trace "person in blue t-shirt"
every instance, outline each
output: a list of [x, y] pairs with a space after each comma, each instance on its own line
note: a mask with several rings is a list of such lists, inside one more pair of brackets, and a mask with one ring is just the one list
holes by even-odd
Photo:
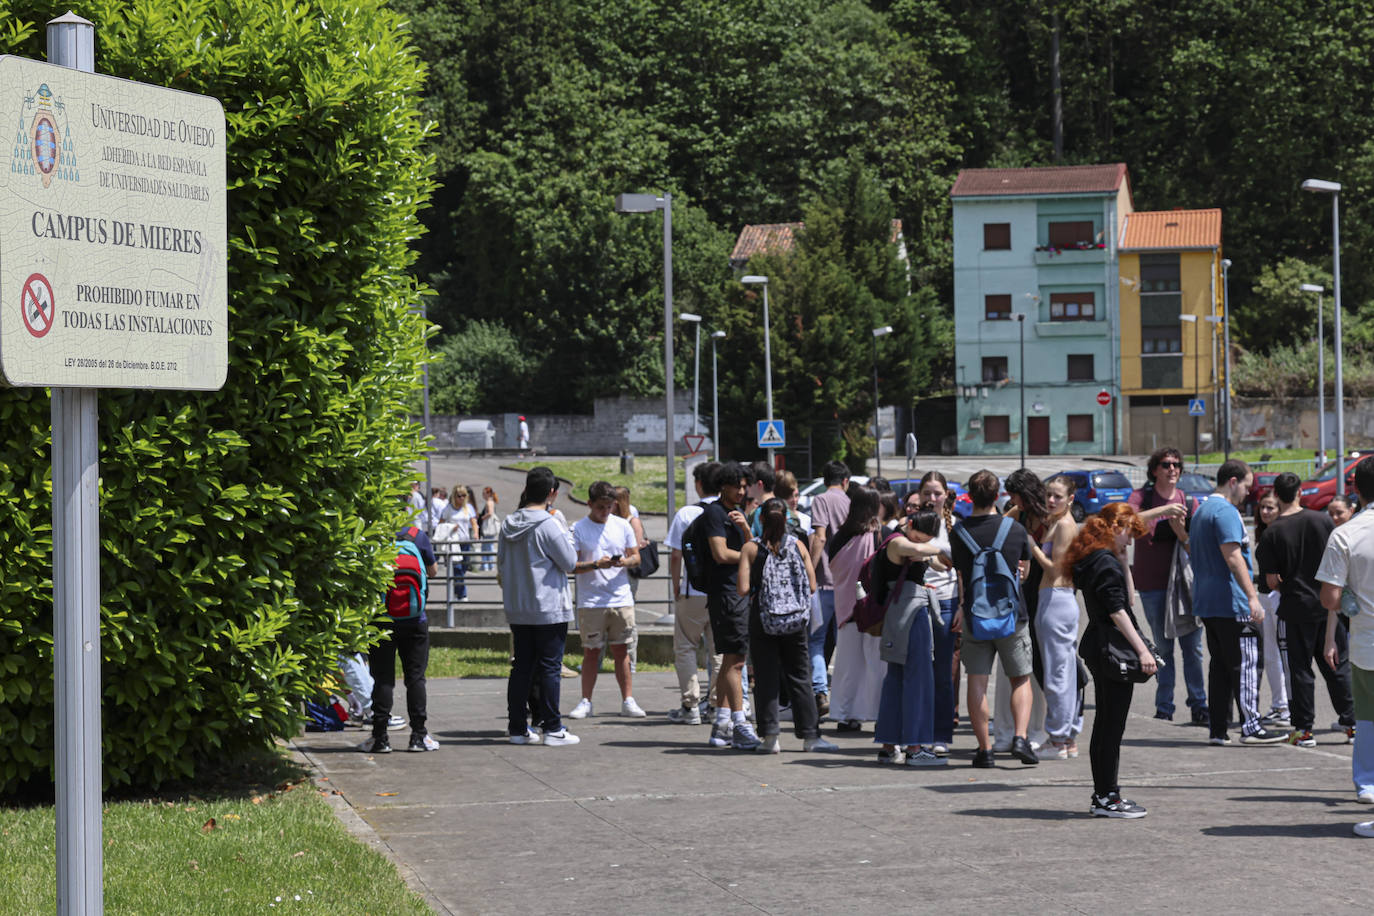
[[1245, 462], [1233, 458], [1219, 467], [1216, 490], [1202, 502], [1193, 517], [1190, 533], [1190, 560], [1194, 576], [1193, 611], [1204, 622], [1210, 658], [1208, 691], [1211, 745], [1228, 745], [1227, 724], [1234, 696], [1243, 716], [1241, 744], [1277, 744], [1286, 736], [1265, 729], [1260, 722], [1258, 708], [1259, 678], [1259, 626], [1265, 616], [1252, 582], [1252, 568], [1246, 532], [1237, 507], [1243, 502], [1253, 483], [1253, 473]]

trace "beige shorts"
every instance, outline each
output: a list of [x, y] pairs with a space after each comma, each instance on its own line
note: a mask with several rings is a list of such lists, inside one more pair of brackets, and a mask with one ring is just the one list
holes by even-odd
[[1012, 635], [997, 640], [983, 641], [974, 639], [965, 631], [961, 640], [961, 660], [968, 674], [974, 676], [991, 676], [994, 657], [1000, 657], [1002, 666], [1009, 678], [1023, 677], [1032, 673], [1032, 651], [1028, 625], [1022, 622]]
[[583, 607], [576, 609], [577, 623], [583, 649], [601, 649], [605, 644], [622, 645], [633, 642], [636, 632], [634, 606], [605, 608], [597, 607]]

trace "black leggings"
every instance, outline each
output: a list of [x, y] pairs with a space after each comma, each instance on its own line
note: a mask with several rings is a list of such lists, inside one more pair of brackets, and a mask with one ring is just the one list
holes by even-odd
[[1100, 665], [1090, 665], [1095, 690], [1096, 710], [1089, 750], [1095, 793], [1100, 797], [1119, 791], [1119, 768], [1121, 743], [1132, 699], [1134, 684], [1104, 677]]
[[770, 636], [763, 631], [758, 608], [750, 608], [750, 658], [755, 674], [755, 703], [760, 735], [767, 737], [780, 734], [779, 713], [779, 695], [783, 688], [790, 694], [794, 732], [799, 739], [815, 738], [819, 735], [817, 710], [811, 685], [811, 668], [807, 626], [790, 635]]

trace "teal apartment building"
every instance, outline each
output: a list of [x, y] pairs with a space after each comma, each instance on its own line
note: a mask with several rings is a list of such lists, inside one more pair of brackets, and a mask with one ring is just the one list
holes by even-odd
[[961, 171], [952, 189], [957, 442], [959, 454], [1017, 455], [1024, 448], [1029, 455], [1102, 454], [1119, 450], [1121, 413], [1118, 246], [1123, 223], [1133, 208], [1126, 164], [1010, 169], [973, 169]]

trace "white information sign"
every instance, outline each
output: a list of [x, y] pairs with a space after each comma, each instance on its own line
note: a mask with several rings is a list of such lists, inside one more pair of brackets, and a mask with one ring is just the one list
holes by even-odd
[[217, 99], [15, 57], [0, 56], [0, 126], [8, 130], [10, 143], [0, 147], [0, 375], [9, 385], [207, 390], [222, 388], [228, 368], [225, 118]]

